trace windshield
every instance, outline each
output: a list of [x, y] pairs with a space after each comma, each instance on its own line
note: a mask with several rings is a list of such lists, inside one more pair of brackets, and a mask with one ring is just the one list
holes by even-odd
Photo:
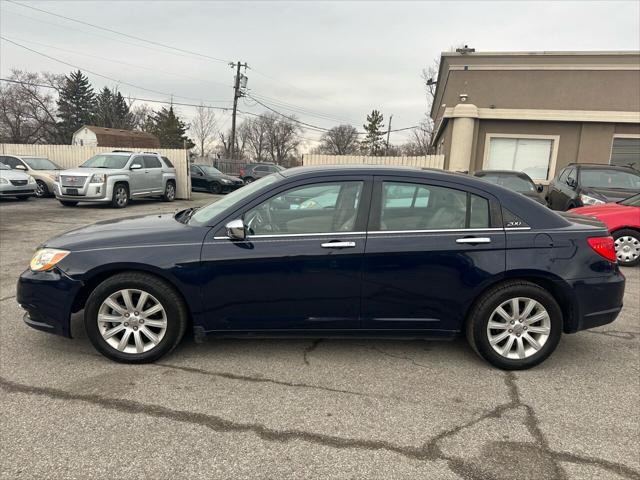
[[23, 161], [33, 170], [59, 170], [62, 168], [50, 160], [46, 158], [38, 157], [22, 157]]
[[640, 207], [640, 194], [638, 194], [623, 200], [619, 202], [618, 203], [622, 205], [629, 206]]
[[205, 165], [199, 165], [199, 166], [206, 174], [211, 175], [220, 175], [223, 173], [214, 167]]
[[282, 176], [273, 174], [264, 177], [228, 194], [223, 198], [215, 202], [200, 208], [190, 219], [188, 223], [194, 223], [200, 225], [204, 225], [210, 223], [212, 219], [225, 211], [232, 209], [250, 195], [266, 186], [277, 182]]
[[496, 184], [517, 192], [536, 192], [536, 187], [532, 182], [514, 175], [509, 175], [490, 174], [479, 177], [491, 183]]
[[131, 156], [125, 155], [99, 154], [92, 157], [85, 162], [79, 167], [84, 168], [98, 168], [117, 169], [123, 169]]
[[620, 170], [606, 169], [582, 169], [580, 173], [580, 182], [583, 187], [587, 187], [607, 189], [640, 189], [640, 174]]

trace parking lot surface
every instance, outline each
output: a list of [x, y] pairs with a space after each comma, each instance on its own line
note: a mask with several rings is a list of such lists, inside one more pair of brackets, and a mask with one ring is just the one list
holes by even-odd
[[164, 212], [212, 201], [216, 196], [195, 193], [193, 200], [168, 204], [151, 200], [134, 202], [124, 211], [89, 204], [66, 209], [53, 199], [0, 202], [0, 427], [0, 465], [2, 478], [154, 479], [187, 478], [224, 478], [537, 479], [640, 479], [640, 268], [623, 270], [628, 280], [623, 313], [613, 325], [563, 337], [554, 355], [534, 370], [513, 373], [496, 370], [477, 357], [462, 339], [451, 342], [356, 340], [209, 340], [201, 345], [188, 338], [170, 355], [155, 364], [135, 366], [112, 363], [96, 353], [86, 337], [80, 313], [72, 318], [73, 340], [34, 331], [22, 323], [23, 312], [15, 302], [15, 283], [39, 244], [55, 234], [96, 221], [130, 215]]

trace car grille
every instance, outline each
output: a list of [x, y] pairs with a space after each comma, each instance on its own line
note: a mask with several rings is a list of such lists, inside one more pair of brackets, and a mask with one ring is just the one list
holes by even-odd
[[28, 182], [28, 180], [11, 180], [11, 184], [15, 186], [19, 186], [26, 185]]
[[77, 176], [61, 175], [61, 180], [62, 186], [79, 187], [83, 186], [87, 177], [85, 176]]

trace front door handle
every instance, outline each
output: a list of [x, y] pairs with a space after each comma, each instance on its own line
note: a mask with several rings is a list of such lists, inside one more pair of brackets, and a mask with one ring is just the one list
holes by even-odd
[[333, 248], [337, 249], [344, 248], [354, 248], [356, 245], [356, 243], [352, 241], [340, 241], [336, 242], [330, 242], [322, 243], [321, 246], [323, 248]]
[[491, 239], [488, 237], [466, 237], [464, 238], [460, 238], [456, 239], [456, 243], [463, 244], [479, 244], [481, 243], [486, 244], [491, 242]]

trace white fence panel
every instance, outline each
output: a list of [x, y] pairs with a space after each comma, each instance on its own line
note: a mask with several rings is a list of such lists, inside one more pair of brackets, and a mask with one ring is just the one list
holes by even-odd
[[[72, 168], [76, 167], [94, 155], [119, 149], [116, 147], [95, 147], [68, 145], [24, 144], [0, 144], [0, 154], [39, 156], [48, 158], [58, 164], [63, 168]], [[191, 184], [189, 172], [189, 165], [187, 151], [182, 149], [149, 149], [169, 159], [176, 169], [176, 197], [180, 199], [191, 199]]]
[[316, 165], [386, 165], [409, 166], [419, 168], [430, 168], [443, 169], [444, 165], [444, 155], [408, 156], [374, 156], [352, 155], [330, 155], [310, 154], [303, 156], [303, 165], [307, 166]]

